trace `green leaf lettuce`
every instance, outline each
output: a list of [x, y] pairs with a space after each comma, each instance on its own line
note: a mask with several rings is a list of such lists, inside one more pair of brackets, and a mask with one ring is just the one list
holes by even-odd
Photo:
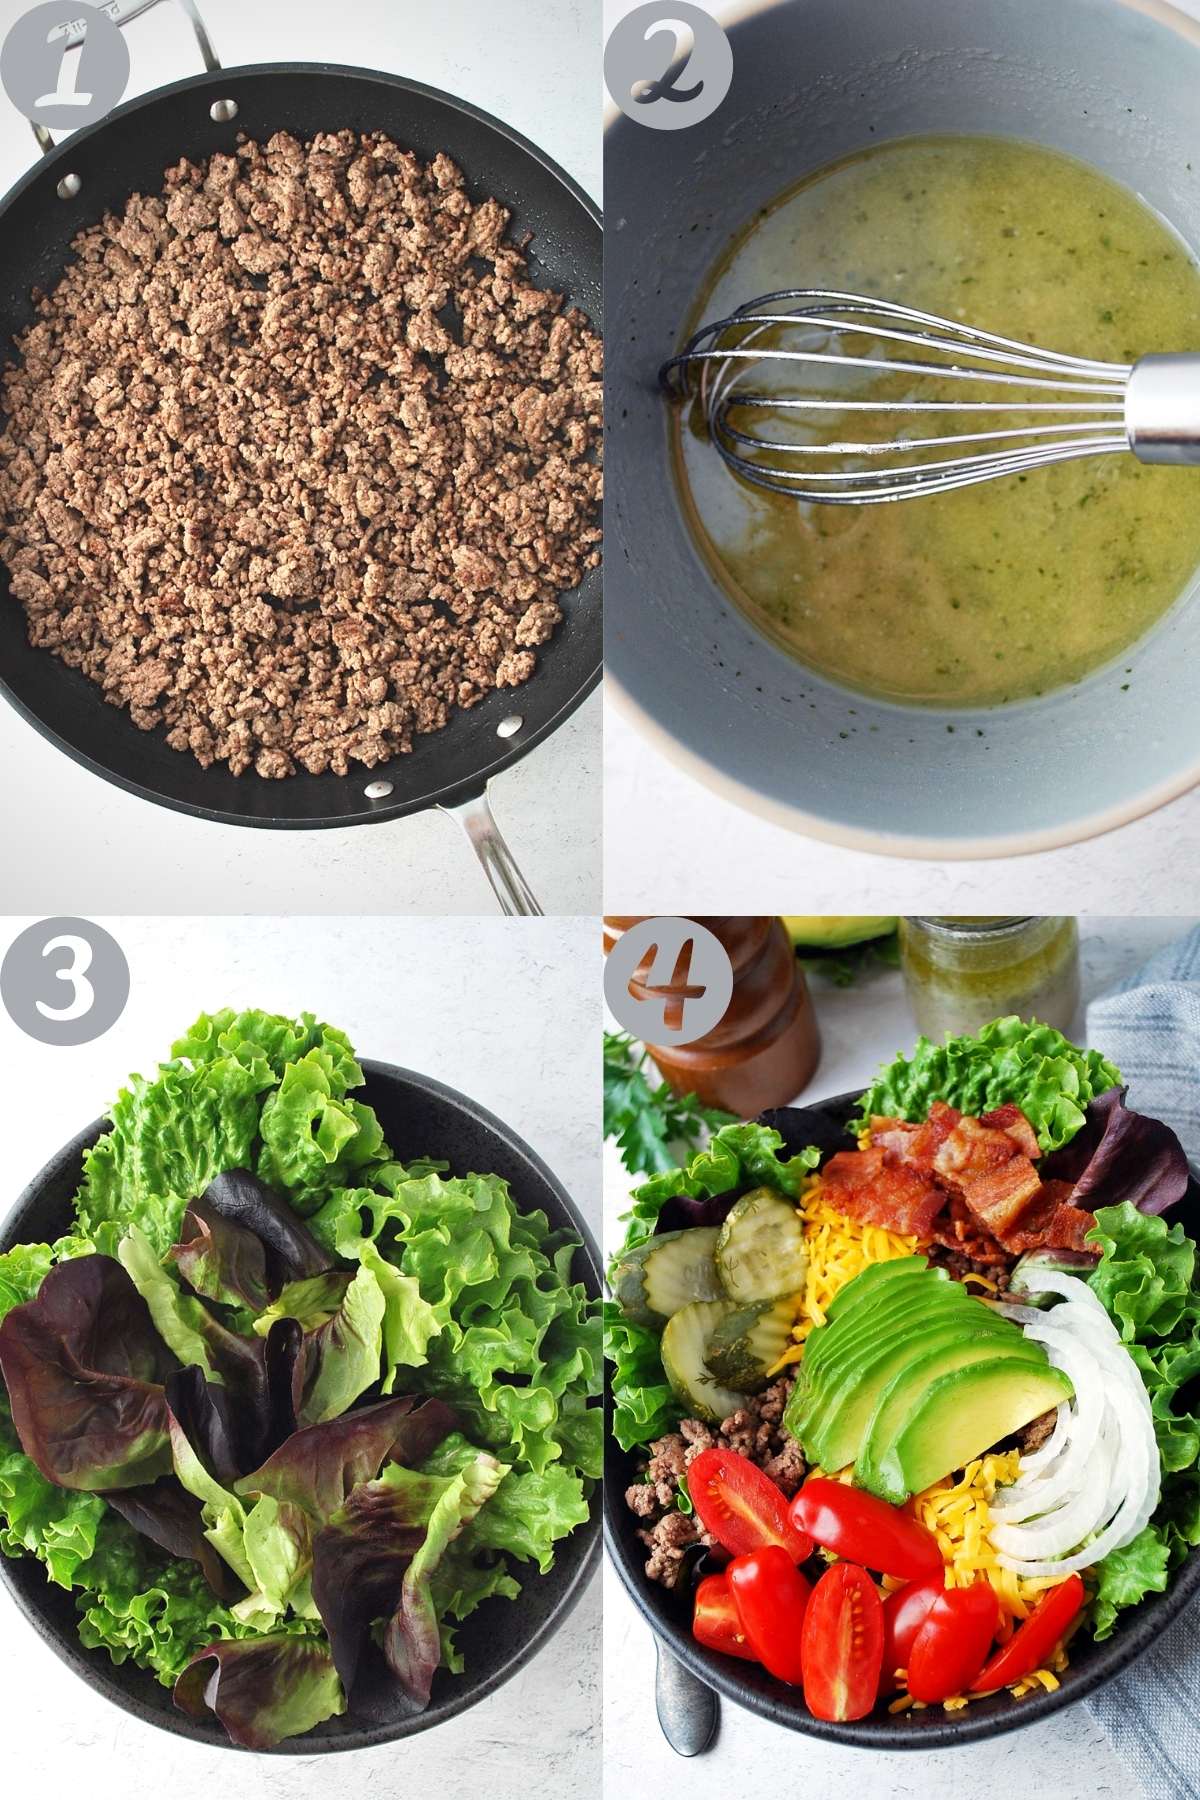
[[784, 1141], [779, 1131], [749, 1121], [724, 1126], [681, 1168], [671, 1168], [632, 1189], [632, 1208], [623, 1218], [629, 1222], [623, 1247], [624, 1251], [652, 1236], [658, 1216], [667, 1200], [675, 1196], [703, 1199], [758, 1186], [768, 1186], [795, 1198], [800, 1194], [805, 1178], [819, 1162], [819, 1152], [811, 1147], [790, 1158], [779, 1157]]
[[[394, 1584], [371, 1618], [391, 1621], [394, 1654], [420, 1692], [438, 1661], [461, 1668], [454, 1629], [486, 1600], [520, 1592], [511, 1564], [551, 1567], [556, 1542], [587, 1520], [591, 1487], [602, 1467], [601, 1320], [571, 1268], [577, 1245], [490, 1174], [453, 1176], [433, 1156], [395, 1162], [374, 1112], [352, 1094], [364, 1077], [345, 1034], [315, 1019], [227, 1009], [201, 1015], [150, 1077], [132, 1076], [118, 1095], [105, 1133], [85, 1157], [73, 1229], [54, 1245], [21, 1245], [0, 1257], [0, 1318], [35, 1299], [49, 1272], [102, 1254], [119, 1260], [191, 1400], [215, 1468], [221, 1419], [237, 1417], [259, 1378], [272, 1324], [299, 1350], [300, 1424], [317, 1431], [369, 1431], [365, 1393], [432, 1397], [400, 1419], [409, 1402], [390, 1398], [399, 1420], [378, 1454], [419, 1458], [457, 1422], [442, 1461], [419, 1473], [394, 1461], [364, 1482], [352, 1446], [324, 1482], [339, 1508], [378, 1485], [419, 1516]], [[232, 1483], [244, 1460], [223, 1458], [218, 1481], [168, 1408], [170, 1464], [185, 1493], [199, 1499], [204, 1536], [248, 1591], [231, 1606], [218, 1601], [196, 1562], [184, 1561], [137, 1531], [96, 1493], [68, 1490], [47, 1480], [24, 1452], [0, 1388], [0, 1552], [38, 1556], [51, 1580], [76, 1591], [81, 1642], [150, 1670], [190, 1705], [216, 1693], [218, 1713], [239, 1742], [273, 1741], [345, 1706], [313, 1599], [313, 1542], [329, 1525], [324, 1504], [310, 1512], [307, 1487], [261, 1469]], [[430, 1438], [430, 1409], [444, 1401], [456, 1409]]]
[[941, 1046], [919, 1037], [911, 1056], [899, 1056], [883, 1067], [863, 1097], [861, 1115], [851, 1129], [865, 1125], [873, 1114], [916, 1121], [926, 1119], [932, 1102], [938, 1099], [976, 1116], [1008, 1102], [1019, 1105], [1035, 1130], [1044, 1153], [1061, 1147], [1082, 1127], [1087, 1102], [1120, 1082], [1120, 1071], [1097, 1052], [1078, 1048], [1053, 1027], [1013, 1015], [986, 1023], [977, 1034], [946, 1038]]
[[1168, 1551], [1161, 1532], [1151, 1523], [1129, 1544], [1108, 1554], [1096, 1568], [1097, 1585], [1092, 1614], [1093, 1634], [1098, 1641], [1111, 1636], [1120, 1609], [1139, 1603], [1148, 1593], [1165, 1591], [1168, 1582], [1169, 1564]]
[[1088, 1238], [1102, 1253], [1089, 1281], [1123, 1337], [1148, 1392], [1162, 1471], [1160, 1502], [1149, 1524], [1132, 1543], [1107, 1555], [1097, 1566], [1092, 1623], [1097, 1639], [1112, 1635], [1120, 1610], [1166, 1588], [1170, 1573], [1200, 1540], [1200, 1411], [1196, 1399], [1200, 1365], [1200, 1290], [1196, 1285], [1196, 1248], [1180, 1225], [1169, 1226], [1163, 1216], [1144, 1214], [1128, 1201], [1096, 1211], [1096, 1226]]
[[610, 1379], [611, 1427], [614, 1437], [625, 1451], [651, 1441], [671, 1430], [684, 1414], [663, 1371], [659, 1334], [626, 1319], [615, 1302], [609, 1301], [604, 1304], [605, 1352], [612, 1365]]

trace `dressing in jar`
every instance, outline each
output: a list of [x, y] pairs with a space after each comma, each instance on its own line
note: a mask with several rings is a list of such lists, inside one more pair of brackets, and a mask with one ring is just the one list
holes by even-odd
[[919, 1030], [937, 1042], [946, 1034], [972, 1033], [995, 1017], [1013, 1014], [1045, 1022], [1069, 1034], [1080, 999], [1077, 919], [1069, 916], [1029, 917], [909, 917], [899, 920], [901, 960], [908, 997]]

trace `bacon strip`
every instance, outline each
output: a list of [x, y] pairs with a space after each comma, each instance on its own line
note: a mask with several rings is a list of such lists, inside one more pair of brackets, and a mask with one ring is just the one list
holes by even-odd
[[961, 1198], [952, 1197], [942, 1215], [935, 1221], [932, 1231], [931, 1241], [966, 1257], [975, 1264], [1005, 1266], [1011, 1261], [1010, 1253], [992, 1236], [982, 1229]]
[[1017, 1153], [1005, 1164], [964, 1180], [961, 1185], [962, 1198], [976, 1218], [995, 1236], [1002, 1241], [1023, 1219], [1024, 1214], [1041, 1191], [1042, 1185], [1038, 1172], [1029, 1159]]
[[1020, 1228], [1004, 1234], [1004, 1246], [1014, 1254], [1045, 1247], [1083, 1251], [1095, 1251], [1085, 1242], [1086, 1234], [1095, 1226], [1095, 1214], [1072, 1203], [1073, 1184], [1067, 1181], [1049, 1180], [1042, 1184], [1037, 1199], [1024, 1213]]
[[903, 1235], [928, 1236], [934, 1220], [945, 1203], [945, 1195], [930, 1176], [896, 1159], [893, 1153], [878, 1145], [863, 1151], [837, 1152], [820, 1172], [824, 1193], [834, 1207], [860, 1222], [874, 1224]]
[[1037, 1136], [1032, 1126], [1016, 1103], [1007, 1103], [980, 1117], [980, 1125], [1000, 1129], [1009, 1136], [1023, 1154], [1035, 1161], [1040, 1157], [1041, 1151]]
[[821, 1171], [830, 1203], [852, 1218], [947, 1247], [982, 1263], [1005, 1263], [1028, 1248], [1082, 1248], [1095, 1216], [1071, 1203], [1071, 1183], [1042, 1181], [1034, 1164], [1041, 1155], [1035, 1131], [1018, 1106], [1006, 1103], [977, 1119], [937, 1100], [922, 1123], [882, 1117], [871, 1118], [871, 1144], [865, 1151], [838, 1152]]

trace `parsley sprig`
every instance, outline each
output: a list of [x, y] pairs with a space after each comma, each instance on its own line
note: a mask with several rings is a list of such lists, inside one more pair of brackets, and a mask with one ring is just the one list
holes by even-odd
[[733, 1121], [733, 1115], [701, 1104], [694, 1093], [678, 1097], [663, 1081], [653, 1085], [645, 1072], [649, 1054], [628, 1034], [604, 1033], [604, 1136], [616, 1140], [624, 1166], [632, 1173], [654, 1174], [676, 1167], [681, 1158], [674, 1152], [682, 1145], [691, 1150], [699, 1146], [704, 1130], [714, 1130]]

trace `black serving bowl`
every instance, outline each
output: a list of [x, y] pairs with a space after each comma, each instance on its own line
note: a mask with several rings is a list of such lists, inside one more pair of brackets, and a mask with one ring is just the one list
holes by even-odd
[[[1098, 1645], [1084, 1634], [1073, 1640], [1068, 1668], [1055, 1691], [1032, 1694], [1019, 1700], [1003, 1692], [948, 1714], [940, 1706], [842, 1723], [818, 1720], [809, 1713], [800, 1694], [755, 1665], [708, 1650], [691, 1637], [689, 1594], [674, 1594], [644, 1579], [645, 1553], [636, 1536], [636, 1521], [624, 1503], [624, 1490], [636, 1477], [636, 1455], [623, 1452], [611, 1439], [607, 1442], [604, 1487], [605, 1542], [627, 1591], [665, 1649], [720, 1695], [785, 1728], [846, 1745], [887, 1750], [931, 1750], [984, 1739], [1040, 1721], [1094, 1691], [1152, 1645], [1200, 1587], [1200, 1549], [1193, 1550], [1172, 1576], [1168, 1589], [1122, 1614], [1115, 1636]], [[763, 1119], [780, 1127], [791, 1151], [813, 1142], [825, 1153], [851, 1145], [845, 1129], [862, 1095], [844, 1094], [812, 1107], [791, 1108]]]
[[[458, 1642], [467, 1663], [461, 1676], [438, 1670], [427, 1710], [414, 1713], [380, 1676], [351, 1711], [279, 1745], [274, 1753], [305, 1755], [373, 1747], [421, 1732], [469, 1709], [518, 1671], [566, 1620], [599, 1560], [599, 1511], [594, 1506], [590, 1520], [559, 1543], [553, 1569], [544, 1576], [528, 1565], [514, 1565], [523, 1587], [516, 1601], [490, 1600], [459, 1628]], [[485, 1171], [505, 1178], [521, 1211], [544, 1210], [552, 1226], [572, 1230], [581, 1241], [573, 1272], [594, 1298], [600, 1291], [599, 1255], [592, 1235], [560, 1182], [515, 1132], [471, 1099], [422, 1074], [364, 1059], [366, 1086], [356, 1093], [376, 1110], [391, 1148], [401, 1161], [426, 1154], [447, 1161], [454, 1175]], [[42, 1565], [32, 1557], [0, 1558], [0, 1579], [41, 1637], [90, 1687], [144, 1722], [217, 1747], [234, 1748], [216, 1720], [195, 1721], [174, 1706], [170, 1690], [133, 1664], [113, 1665], [106, 1651], [86, 1651], [78, 1639], [73, 1595], [47, 1581]], [[34, 1178], [0, 1227], [0, 1253], [19, 1242], [52, 1240], [69, 1229], [83, 1155], [107, 1127], [101, 1118], [77, 1133]]]

